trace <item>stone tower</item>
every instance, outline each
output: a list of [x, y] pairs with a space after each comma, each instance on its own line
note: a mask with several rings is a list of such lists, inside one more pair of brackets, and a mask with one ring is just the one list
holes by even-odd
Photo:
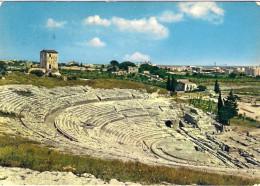
[[42, 50], [40, 53], [40, 64], [41, 68], [47, 69], [45, 70], [48, 71], [54, 70], [58, 71], [58, 52], [54, 50]]

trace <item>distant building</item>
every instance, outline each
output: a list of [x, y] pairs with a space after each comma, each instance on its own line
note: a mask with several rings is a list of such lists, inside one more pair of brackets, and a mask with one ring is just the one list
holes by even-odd
[[226, 69], [225, 72], [226, 75], [228, 75], [232, 73], [233, 73], [233, 69]]
[[62, 70], [66, 70], [79, 71], [86, 71], [86, 68], [85, 67], [71, 66], [65, 66], [61, 67]]
[[179, 79], [178, 81], [177, 79], [177, 84], [176, 91], [191, 91], [197, 89], [197, 85], [196, 84], [191, 82], [187, 79]]
[[95, 66], [92, 64], [83, 64], [84, 67], [93, 68]]
[[197, 67], [195, 68], [196, 72], [201, 73], [203, 69], [202, 67]]
[[139, 67], [143, 64], [146, 64], [152, 66], [158, 66], [156, 64], [149, 61], [145, 61], [147, 62], [139, 62], [135, 63], [137, 67]]
[[130, 73], [138, 73], [138, 67], [136, 67], [128, 66], [127, 69], [128, 67], [127, 72]]
[[143, 74], [150, 74], [150, 72], [148, 71], [143, 71]]
[[216, 69], [214, 68], [204, 68], [202, 69], [203, 73], [205, 73], [210, 74], [216, 72]]
[[40, 53], [40, 67], [46, 69], [46, 71], [57, 70], [58, 72], [58, 52], [54, 50], [42, 50]]
[[245, 68], [234, 67], [233, 69], [233, 73], [237, 74], [241, 74], [245, 73]]
[[118, 70], [117, 72], [113, 72], [118, 75], [123, 75], [127, 73], [127, 71], [125, 70]]
[[67, 66], [79, 66], [79, 63], [74, 61], [66, 63]]
[[159, 79], [159, 75], [152, 75], [150, 76], [152, 80], [157, 79]]
[[246, 67], [245, 70], [245, 74], [249, 76], [255, 76], [253, 77], [260, 76], [260, 67]]
[[183, 66], [178, 66], [164, 65], [158, 65], [159, 68], [163, 69], [167, 69], [171, 71], [176, 71], [180, 72], [183, 71], [187, 71], [187, 67]]

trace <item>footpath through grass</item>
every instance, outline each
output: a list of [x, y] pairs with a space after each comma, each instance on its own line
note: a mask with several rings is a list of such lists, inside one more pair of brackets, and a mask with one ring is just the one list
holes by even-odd
[[15, 84], [26, 84], [38, 86], [43, 86], [47, 88], [52, 88], [60, 86], [68, 86], [83, 85], [87, 85], [93, 88], [98, 88], [111, 89], [115, 88], [126, 89], [133, 89], [137, 90], [144, 89], [149, 93], [152, 93], [158, 91], [159, 94], [166, 94], [167, 90], [166, 89], [155, 86], [145, 84], [138, 82], [130, 81], [126, 80], [112, 79], [101, 79], [79, 80], [81, 79], [73, 80], [69, 80], [65, 81], [61, 79], [57, 78], [53, 78], [49, 77], [41, 78], [37, 76], [32, 74], [16, 73], [12, 73], [5, 76], [5, 79], [0, 80], [0, 85]]
[[66, 154], [40, 146], [39, 144], [16, 136], [11, 137], [7, 135], [0, 135], [0, 166], [18, 167], [22, 167], [40, 171], [71, 171], [76, 174], [90, 173], [97, 177], [107, 181], [113, 178], [117, 179], [120, 181], [128, 181], [146, 184], [158, 184], [163, 182], [167, 182], [173, 184], [196, 184], [219, 185], [250, 185], [259, 183], [259, 180], [246, 178], [235, 176], [210, 173], [182, 168], [173, 168], [162, 166], [151, 166], [136, 162], [123, 162], [119, 160], [108, 160], [96, 158], [88, 156], [81, 156]]

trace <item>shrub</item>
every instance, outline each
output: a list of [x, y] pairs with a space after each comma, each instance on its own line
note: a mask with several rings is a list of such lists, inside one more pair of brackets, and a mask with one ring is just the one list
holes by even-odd
[[68, 76], [67, 79], [70, 80], [76, 80], [79, 79], [75, 76]]
[[44, 72], [40, 70], [34, 70], [30, 72], [30, 73], [35, 75], [39, 77], [42, 77], [44, 74]]
[[199, 85], [198, 87], [199, 91], [204, 91], [208, 88], [207, 87], [203, 85]]

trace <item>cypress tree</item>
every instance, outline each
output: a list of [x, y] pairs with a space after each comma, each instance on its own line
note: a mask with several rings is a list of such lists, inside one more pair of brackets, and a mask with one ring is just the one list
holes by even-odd
[[233, 94], [232, 90], [231, 90], [228, 97], [227, 98], [225, 103], [226, 107], [230, 108], [232, 118], [233, 117], [234, 117], [238, 115], [238, 109], [239, 111], [238, 106], [236, 99], [236, 98]]
[[223, 124], [230, 124], [230, 119], [231, 119], [236, 116], [238, 115], [238, 109], [239, 111], [236, 99], [233, 94], [231, 89], [228, 97], [224, 100], [224, 106], [219, 110], [220, 120], [224, 121], [223, 122]]
[[222, 109], [223, 107], [223, 102], [221, 94], [221, 90], [219, 93], [218, 102], [218, 111]]
[[172, 75], [171, 85], [170, 83], [171, 89], [172, 90], [170, 91], [175, 92], [177, 85], [177, 81]]
[[217, 118], [219, 122], [223, 124], [227, 124], [228, 118], [227, 120], [226, 114], [226, 110], [224, 109], [223, 108], [224, 105], [223, 104], [222, 95], [221, 97], [221, 92], [219, 93], [218, 102], [218, 109]]
[[170, 77], [169, 75], [168, 78], [166, 85], [166, 88], [169, 92], [171, 90], [171, 86]]
[[218, 79], [217, 81], [216, 79], [214, 89], [215, 93], [220, 93], [220, 88], [218, 83]]

